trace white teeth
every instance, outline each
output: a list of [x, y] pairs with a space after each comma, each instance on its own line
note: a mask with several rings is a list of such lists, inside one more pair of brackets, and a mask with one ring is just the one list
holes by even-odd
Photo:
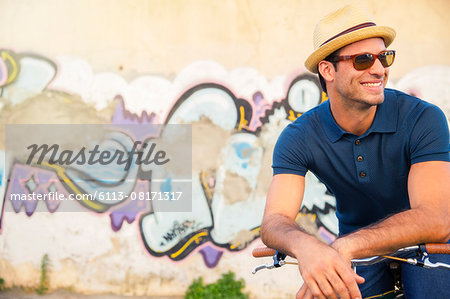
[[372, 87], [376, 87], [381, 85], [381, 82], [377, 82], [379, 83], [363, 83], [364, 86]]

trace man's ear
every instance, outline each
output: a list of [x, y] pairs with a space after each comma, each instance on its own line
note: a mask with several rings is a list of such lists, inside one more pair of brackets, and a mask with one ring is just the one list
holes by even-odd
[[322, 60], [324, 61], [319, 62], [318, 66], [318, 70], [321, 75], [324, 79], [326, 81], [334, 81], [335, 73], [335, 69], [332, 63], [328, 61]]

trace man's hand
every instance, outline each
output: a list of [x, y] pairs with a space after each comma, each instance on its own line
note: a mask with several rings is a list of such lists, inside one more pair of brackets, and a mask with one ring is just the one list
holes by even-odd
[[317, 240], [309, 242], [297, 257], [299, 264], [300, 272], [304, 280], [304, 284], [300, 289], [296, 297], [297, 299], [306, 298], [341, 298], [345, 299], [350, 298], [362, 298], [361, 294], [357, 285], [364, 282], [364, 279], [358, 275], [351, 269], [350, 260], [346, 260], [337, 250]]
[[261, 228], [261, 239], [269, 247], [276, 248], [290, 256], [297, 258], [300, 272], [306, 285], [300, 289], [297, 298], [339, 298], [362, 298], [357, 284], [364, 282], [363, 278], [354, 273], [350, 264], [351, 257], [329, 246], [301, 229], [295, 221], [302, 202], [305, 184], [305, 177], [291, 174], [280, 174], [273, 177], [266, 202], [265, 212]]

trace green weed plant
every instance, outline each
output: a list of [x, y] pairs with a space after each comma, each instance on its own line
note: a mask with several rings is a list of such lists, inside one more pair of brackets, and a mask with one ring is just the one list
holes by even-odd
[[185, 294], [185, 299], [247, 299], [248, 295], [243, 293], [242, 290], [245, 286], [245, 282], [243, 279], [237, 280], [235, 279], [235, 275], [233, 272], [229, 272], [221, 275], [223, 276], [215, 283], [204, 285], [203, 281], [204, 280], [200, 277], [192, 282]]
[[50, 262], [47, 254], [45, 254], [42, 259], [41, 262], [41, 273], [40, 282], [38, 287], [36, 290], [36, 294], [37, 292], [40, 296], [41, 295], [45, 294], [48, 290], [49, 281], [48, 280], [48, 273]]

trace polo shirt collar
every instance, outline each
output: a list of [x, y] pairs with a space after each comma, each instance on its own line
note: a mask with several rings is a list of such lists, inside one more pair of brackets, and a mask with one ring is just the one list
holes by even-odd
[[[362, 138], [374, 132], [381, 133], [392, 133], [397, 131], [398, 110], [397, 101], [393, 98], [391, 98], [385, 91], [385, 99], [383, 103], [378, 105], [374, 120], [371, 126], [364, 134], [360, 136]], [[340, 138], [346, 134], [352, 134], [343, 130], [336, 122], [331, 112], [329, 99], [320, 105], [319, 110], [320, 118], [325, 132], [329, 140], [333, 143], [337, 142]]]
[[319, 110], [320, 119], [323, 126], [323, 128], [329, 140], [333, 143], [337, 142], [346, 132], [335, 122], [334, 117], [333, 117], [331, 112], [329, 100], [326, 101], [320, 105]]

